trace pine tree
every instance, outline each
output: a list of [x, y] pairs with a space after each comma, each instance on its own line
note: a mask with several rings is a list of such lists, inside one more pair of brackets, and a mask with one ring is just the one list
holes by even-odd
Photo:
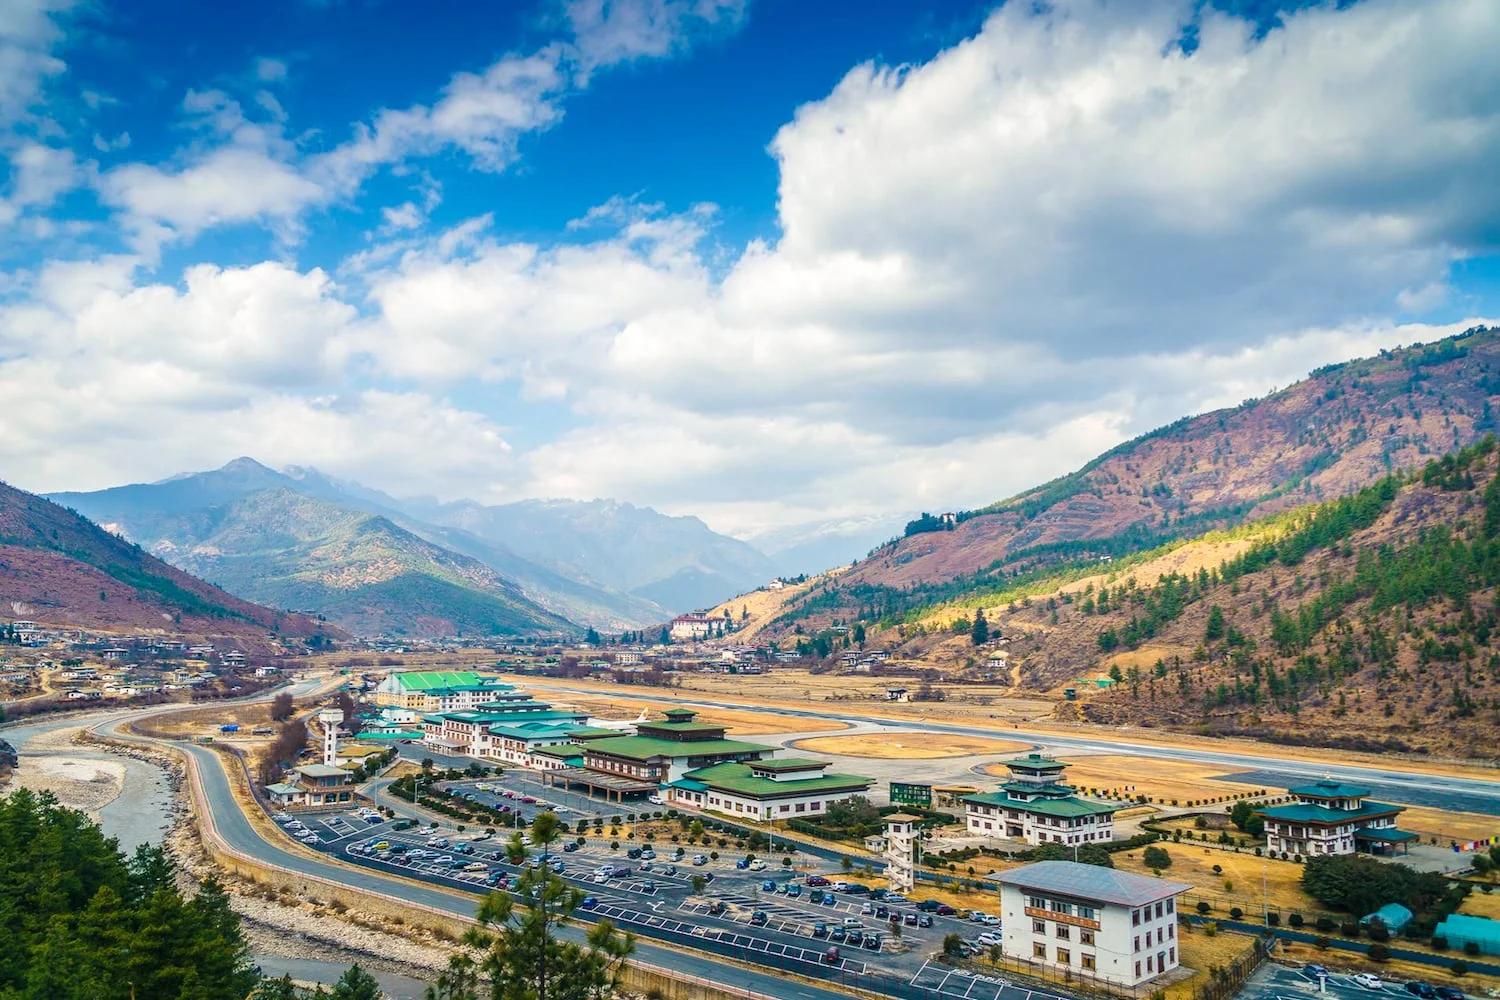
[[989, 640], [989, 629], [983, 608], [978, 608], [970, 632], [971, 641], [974, 646], [982, 645]]

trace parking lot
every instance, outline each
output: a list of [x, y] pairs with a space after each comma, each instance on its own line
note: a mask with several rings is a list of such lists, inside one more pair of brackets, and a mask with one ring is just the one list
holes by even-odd
[[[1249, 1000], [1306, 1000], [1310, 997], [1319, 995], [1319, 977], [1308, 967], [1292, 967], [1268, 962], [1251, 977], [1241, 995]], [[1323, 994], [1341, 1000], [1370, 1000], [1379, 995], [1417, 1000], [1406, 988], [1406, 978], [1382, 979], [1378, 984], [1360, 982], [1354, 975], [1333, 971], [1323, 978]], [[1438, 978], [1435, 974], [1430, 982], [1438, 982]]]
[[[502, 775], [438, 782], [436, 787], [462, 794], [472, 794], [476, 802], [497, 808], [508, 807], [530, 818], [537, 812], [549, 809], [570, 825], [581, 819], [609, 821], [610, 817], [664, 810], [663, 806], [644, 801], [619, 803], [592, 798], [581, 792], [542, 784], [536, 773], [514, 769], [505, 771]], [[525, 798], [535, 799], [536, 803], [524, 803]]]
[[[651, 848], [634, 844], [614, 850], [601, 838], [588, 838], [580, 848], [564, 836], [542, 863], [536, 847], [528, 847], [526, 864], [544, 863], [587, 896], [580, 918], [607, 918], [638, 933], [788, 970], [808, 964], [849, 976], [880, 975], [908, 983], [911, 996], [972, 997], [990, 1000], [999, 993], [985, 993], [982, 978], [948, 975], [952, 969], [926, 964], [947, 933], [956, 931], [971, 942], [988, 927], [919, 911], [907, 903], [889, 904], [808, 884], [807, 871], [787, 871], [775, 863], [760, 870], [738, 866], [744, 855], [730, 854], [694, 865], [695, 848], [657, 845], [659, 856], [630, 858], [629, 850]], [[354, 863], [481, 894], [507, 888], [523, 869], [507, 858], [509, 829], [491, 835], [423, 824], [400, 830], [410, 820], [368, 820], [358, 813], [281, 816], [282, 825], [310, 846]], [[529, 815], [557, 803], [519, 803]], [[517, 800], [493, 789], [486, 793], [516, 808]], [[694, 893], [694, 879], [702, 879], [702, 891]]]

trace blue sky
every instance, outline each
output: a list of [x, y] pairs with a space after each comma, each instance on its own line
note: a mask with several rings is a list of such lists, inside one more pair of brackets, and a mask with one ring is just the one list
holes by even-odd
[[244, 452], [271, 464], [310, 464], [390, 491], [500, 501], [528, 496], [612, 496], [687, 514], [768, 545], [816, 531], [877, 532], [917, 510], [982, 504], [1069, 469], [1119, 440], [1181, 415], [1260, 394], [1326, 362], [1443, 334], [1500, 313], [1499, 71], [1483, 43], [1500, 25], [1486, 0], [1315, 4], [1278, 16], [1279, 4], [1064, 0], [1051, 4], [710, 0], [540, 0], [510, 4], [287, 3], [262, 6], [0, 0], [0, 389], [11, 401], [0, 445], [4, 478], [31, 489], [89, 488], [219, 464]]

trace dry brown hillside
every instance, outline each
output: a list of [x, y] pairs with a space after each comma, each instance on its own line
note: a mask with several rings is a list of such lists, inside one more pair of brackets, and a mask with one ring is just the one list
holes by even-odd
[[1111, 450], [1079, 471], [981, 511], [960, 513], [951, 527], [916, 532], [883, 547], [788, 607], [779, 626], [783, 634], [800, 622], [806, 630], [837, 617], [891, 615], [955, 595], [935, 588], [952, 584], [982, 588], [1007, 575], [1055, 560], [1119, 553], [1173, 536], [1186, 536], [1351, 492], [1396, 468], [1411, 467], [1473, 441], [1494, 427], [1491, 409], [1500, 390], [1500, 330], [1476, 329], [1460, 336], [1318, 370], [1307, 379], [1262, 399], [1181, 421]]

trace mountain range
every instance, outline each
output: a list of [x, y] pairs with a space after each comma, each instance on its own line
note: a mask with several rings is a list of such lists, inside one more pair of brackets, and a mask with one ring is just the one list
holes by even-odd
[[[1493, 408], [1500, 402], [1500, 329], [1476, 328], [1455, 337], [1318, 369], [1301, 382], [1236, 407], [1187, 418], [1120, 445], [1070, 474], [981, 509], [923, 514], [869, 557], [796, 586], [725, 602], [755, 636], [825, 651], [844, 641], [831, 626], [860, 622], [867, 644], [939, 671], [946, 681], [1053, 695], [1060, 717], [1372, 749], [1465, 753], [1492, 742], [1500, 700], [1500, 465]], [[1003, 648], [982, 641], [985, 631], [1006, 636]]]
[[342, 635], [340, 630], [309, 615], [283, 613], [242, 599], [166, 563], [77, 514], [33, 494], [0, 484], [0, 612], [14, 620], [31, 620], [50, 625], [210, 636], [232, 636], [248, 649], [264, 645], [277, 638], [309, 641], [313, 645]]
[[357, 634], [445, 636], [570, 631], [585, 626], [617, 630], [654, 624], [763, 582], [776, 574], [768, 558], [742, 542], [714, 533], [695, 517], [668, 517], [650, 509], [612, 501], [530, 501], [489, 507], [469, 501], [398, 500], [381, 492], [304, 467], [275, 471], [249, 458], [239, 458], [218, 469], [97, 491], [54, 494], [50, 497], [174, 564], [248, 598], [278, 606], [315, 610]]

